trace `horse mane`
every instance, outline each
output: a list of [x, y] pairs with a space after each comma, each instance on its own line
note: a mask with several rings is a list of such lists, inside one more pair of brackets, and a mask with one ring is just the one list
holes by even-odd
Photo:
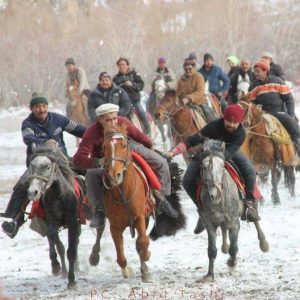
[[167, 89], [165, 92], [165, 96], [168, 96], [175, 97], [177, 94], [175, 89]]
[[42, 145], [37, 148], [31, 156], [30, 158], [30, 162], [35, 158], [38, 156], [45, 156], [51, 160], [52, 162], [57, 163], [64, 177], [69, 181], [70, 176], [74, 174], [71, 168], [70, 167], [68, 157], [60, 150], [62, 149], [56, 148], [54, 149], [50, 147], [45, 145]]

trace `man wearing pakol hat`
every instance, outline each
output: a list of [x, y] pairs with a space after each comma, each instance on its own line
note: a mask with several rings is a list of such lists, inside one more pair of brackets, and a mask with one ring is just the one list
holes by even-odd
[[268, 52], [263, 52], [261, 56], [261, 58], [267, 60], [269, 63], [270, 67], [269, 74], [272, 75], [279, 77], [283, 80], [285, 80], [285, 78], [284, 73], [282, 68], [279, 64], [275, 64], [273, 60], [274, 56], [272, 53]]
[[86, 178], [87, 195], [92, 204], [95, 208], [95, 214], [90, 223], [90, 227], [98, 227], [104, 224], [105, 220], [104, 209], [104, 189], [101, 177], [104, 170], [100, 168], [103, 155], [102, 150], [102, 146], [104, 139], [104, 128], [108, 125], [121, 125], [126, 126], [127, 134], [130, 139], [129, 144], [130, 149], [140, 154], [149, 164], [157, 175], [161, 183], [161, 189], [158, 194], [161, 200], [160, 206], [163, 211], [171, 217], [175, 218], [178, 216], [177, 212], [170, 204], [165, 197], [171, 193], [171, 186], [169, 169], [167, 160], [152, 150], [153, 146], [152, 142], [143, 132], [138, 129], [127, 119], [118, 115], [119, 107], [114, 104], [108, 103], [99, 106], [96, 110], [97, 121], [90, 126], [86, 131], [84, 135], [77, 151], [74, 156], [74, 165], [79, 168], [87, 169]]
[[[225, 160], [232, 160], [237, 166], [244, 180], [245, 184], [246, 199], [245, 200], [245, 209], [241, 220], [255, 221], [260, 219], [257, 212], [257, 204], [254, 199], [254, 191], [256, 180], [256, 173], [252, 164], [239, 150], [245, 140], [246, 134], [245, 130], [241, 124], [244, 117], [244, 111], [240, 105], [234, 104], [228, 106], [224, 112], [224, 117], [211, 122], [204, 127], [196, 134], [187, 138], [183, 143], [178, 144], [175, 148], [168, 152], [168, 155], [172, 157], [181, 153], [189, 148], [203, 143], [206, 138], [218, 140], [225, 142], [225, 153], [224, 151]], [[203, 156], [202, 151], [192, 157], [183, 179], [183, 186], [187, 193], [196, 205], [198, 208], [196, 186], [200, 179], [200, 165], [199, 161]], [[199, 213], [199, 219], [196, 227], [194, 231], [195, 234], [201, 233], [205, 229], [205, 225], [202, 220]]]
[[[31, 114], [22, 122], [22, 132], [23, 140], [27, 147], [27, 153], [26, 166], [28, 167], [31, 156], [33, 152], [33, 149], [41, 145], [46, 145], [50, 147], [59, 147], [67, 157], [67, 151], [63, 137], [63, 132], [67, 132], [79, 138], [83, 136], [86, 128], [76, 123], [64, 116], [53, 112], [48, 112], [48, 99], [40, 93], [33, 93], [30, 103]], [[0, 216], [14, 219], [14, 222], [5, 222], [2, 224], [2, 228], [7, 235], [12, 238], [16, 235], [19, 228], [24, 222], [24, 214], [21, 210], [23, 205], [27, 205], [27, 190], [29, 186], [29, 172], [27, 169], [14, 187], [10, 200], [6, 209], [5, 213], [0, 215]]]
[[294, 143], [298, 155], [300, 158], [300, 131], [297, 118], [295, 112], [295, 106], [293, 97], [290, 89], [280, 77], [269, 74], [270, 69], [269, 62], [263, 59], [262, 59], [254, 65], [254, 72], [255, 78], [254, 82], [250, 85], [249, 90], [248, 99], [254, 103], [261, 105], [264, 111], [273, 115], [279, 120], [289, 133]]
[[88, 101], [88, 113], [90, 124], [94, 123], [97, 119], [96, 114], [96, 109], [101, 105], [107, 103], [111, 103], [115, 104], [119, 106], [119, 115], [125, 117], [129, 117], [131, 109], [131, 103], [128, 95], [125, 90], [115, 84], [112, 80], [110, 75], [106, 72], [101, 72], [99, 76], [99, 81], [96, 87], [89, 96]]
[[168, 67], [167, 66], [167, 61], [165, 57], [160, 57], [158, 60], [158, 66], [156, 70], [155, 77], [155, 79], [164, 79], [164, 80], [167, 85], [169, 89], [174, 89], [176, 86], [176, 78], [172, 70]]
[[227, 75], [230, 80], [231, 81], [234, 76], [238, 73], [240, 69], [239, 66], [239, 60], [236, 56], [232, 55], [230, 56], [228, 56], [226, 60], [227, 63], [229, 68], [229, 73], [228, 71]]

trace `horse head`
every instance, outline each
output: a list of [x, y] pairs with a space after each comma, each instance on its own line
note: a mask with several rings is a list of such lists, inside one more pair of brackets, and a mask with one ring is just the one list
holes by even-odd
[[257, 105], [253, 104], [250, 100], [249, 102], [246, 96], [245, 100], [241, 100], [237, 103], [241, 105], [245, 112], [244, 120], [243, 121], [243, 125], [246, 129], [253, 126], [262, 120], [262, 113], [263, 113], [261, 105]]
[[201, 161], [201, 177], [202, 185], [206, 188], [211, 201], [214, 204], [218, 204], [222, 200], [223, 180], [225, 169], [225, 159], [224, 155], [225, 145], [222, 141], [210, 140], [203, 144], [204, 149], [203, 158]]
[[162, 123], [168, 119], [171, 115], [174, 110], [174, 108], [178, 108], [179, 104], [178, 98], [175, 90], [170, 89], [166, 91], [164, 96], [161, 98], [159, 106], [157, 107], [155, 111], [154, 116], [156, 120]]
[[[107, 126], [104, 132], [103, 155], [104, 153], [105, 166], [107, 169], [107, 177], [110, 186], [118, 186], [123, 182], [124, 178], [124, 174], [131, 160], [130, 152], [128, 146], [128, 140], [126, 132], [126, 129], [120, 126]], [[103, 183], [107, 186], [107, 184]]]
[[163, 77], [161, 76], [159, 76], [159, 77], [155, 79], [153, 83], [155, 96], [157, 105], [159, 103], [160, 99], [162, 99], [165, 94], [165, 93], [167, 89], [168, 88], [166, 83]]

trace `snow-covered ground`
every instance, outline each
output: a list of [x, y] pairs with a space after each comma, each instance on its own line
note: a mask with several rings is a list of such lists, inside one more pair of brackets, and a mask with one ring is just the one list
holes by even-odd
[[[238, 263], [234, 269], [230, 269], [226, 263], [228, 256], [219, 251], [215, 264], [215, 283], [199, 284], [195, 282], [206, 274], [208, 266], [207, 247], [207, 234], [194, 235], [193, 230], [197, 220], [196, 208], [183, 190], [180, 195], [187, 220], [187, 227], [174, 237], [163, 238], [149, 244], [152, 255], [148, 264], [154, 283], [146, 284], [141, 282], [138, 257], [135, 250], [135, 243], [130, 237], [129, 230], [125, 234], [125, 249], [128, 262], [135, 271], [134, 276], [127, 280], [122, 277], [116, 261], [115, 249], [107, 226], [101, 244], [101, 257], [98, 267], [91, 267], [87, 261], [95, 238], [95, 232], [86, 226], [82, 228], [79, 250], [81, 270], [76, 276], [77, 282], [77, 291], [70, 291], [66, 289], [67, 280], [60, 277], [52, 277], [51, 272], [47, 241], [29, 229], [28, 223], [23, 226], [15, 239], [8, 238], [4, 233], [0, 232], [0, 288], [4, 294], [17, 299], [145, 299], [149, 300], [164, 299], [269, 299], [300, 299], [300, 188], [296, 187], [296, 199], [291, 199], [281, 182], [280, 186], [281, 206], [274, 207], [270, 200], [270, 185], [263, 187], [262, 192], [266, 200], [265, 205], [260, 208], [261, 224], [270, 245], [270, 252], [264, 253], [260, 252], [254, 226], [243, 222], [240, 229]], [[0, 211], [4, 211], [14, 184], [25, 169], [25, 147], [21, 139], [20, 126], [22, 121], [29, 113], [28, 109], [0, 111]], [[75, 152], [75, 139], [67, 133], [65, 137], [70, 154]], [[63, 241], [67, 241], [67, 230], [60, 233]], [[218, 237], [218, 249], [220, 249], [221, 237]], [[178, 162], [185, 168], [182, 160], [178, 157]], [[300, 179], [297, 174], [297, 184]]]

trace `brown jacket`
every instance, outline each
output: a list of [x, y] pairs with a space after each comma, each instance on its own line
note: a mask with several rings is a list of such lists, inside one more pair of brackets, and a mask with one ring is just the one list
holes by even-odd
[[203, 76], [197, 72], [188, 78], [184, 75], [182, 75], [177, 84], [177, 94], [190, 99], [193, 104], [195, 104], [199, 105], [207, 102], [205, 95], [205, 82]]

